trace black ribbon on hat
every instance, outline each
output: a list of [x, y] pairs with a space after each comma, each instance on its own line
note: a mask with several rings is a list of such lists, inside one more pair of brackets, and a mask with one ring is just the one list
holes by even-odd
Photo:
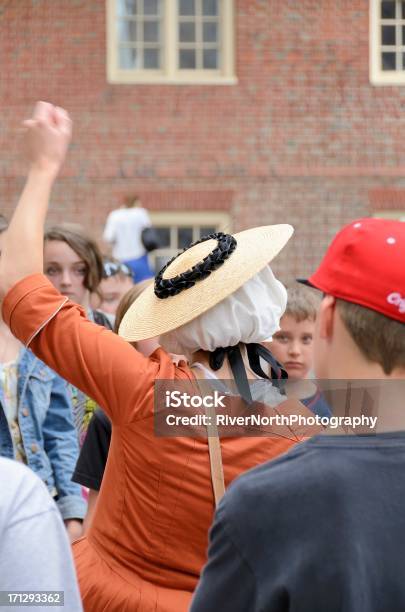
[[[288, 378], [288, 374], [277, 360], [273, 356], [270, 351], [260, 344], [256, 343], [250, 343], [246, 345], [248, 359], [250, 367], [259, 377], [269, 380], [279, 389], [281, 393], [285, 393], [284, 388], [284, 384]], [[222, 367], [225, 357], [227, 357], [234, 377], [237, 388], [242, 398], [250, 405], [253, 401], [249, 383], [239, 345], [229, 347], [216, 349], [210, 353], [209, 363], [211, 368], [215, 371]], [[266, 374], [262, 368], [260, 362], [260, 357], [270, 365], [271, 377]]]
[[[236, 239], [231, 235], [218, 232], [203, 237], [186, 248], [170, 260], [160, 271], [155, 277], [154, 290], [156, 296], [160, 299], [164, 299], [178, 294], [184, 290], [194, 286], [197, 281], [203, 280], [224, 263], [234, 251], [237, 245]], [[163, 278], [163, 275], [167, 268], [183, 253], [192, 247], [211, 239], [217, 240], [217, 245], [202, 261], [197, 263], [191, 268], [172, 278]]]

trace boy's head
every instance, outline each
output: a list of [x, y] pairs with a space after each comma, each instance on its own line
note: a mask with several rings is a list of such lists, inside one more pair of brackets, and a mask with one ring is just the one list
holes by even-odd
[[328, 249], [318, 269], [306, 282], [322, 291], [325, 296], [319, 308], [315, 330], [314, 367], [318, 378], [383, 378], [388, 377], [405, 378], [405, 223], [383, 219], [364, 218], [354, 222], [345, 227], [338, 233]]
[[285, 368], [290, 379], [301, 379], [307, 377], [312, 367], [313, 357], [313, 336], [316, 318], [317, 302], [314, 296], [305, 288], [299, 286], [287, 289], [288, 297], [286, 310], [280, 321], [280, 330], [273, 335], [272, 341], [268, 346], [273, 355]]
[[104, 258], [103, 265], [103, 276], [98, 291], [100, 297], [100, 301], [97, 305], [98, 308], [106, 313], [114, 315], [122, 297], [134, 286], [132, 271], [124, 264], [112, 258]]

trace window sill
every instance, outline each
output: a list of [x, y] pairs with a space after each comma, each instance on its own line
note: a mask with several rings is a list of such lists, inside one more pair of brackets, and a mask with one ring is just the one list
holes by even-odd
[[194, 77], [187, 76], [182, 78], [178, 77], [169, 78], [162, 75], [150, 76], [139, 76], [135, 77], [132, 75], [117, 75], [115, 76], [108, 76], [106, 81], [110, 84], [131, 85], [187, 85], [191, 86], [196, 85], [237, 85], [239, 80], [235, 77], [227, 77], [215, 76], [203, 77], [195, 75]]

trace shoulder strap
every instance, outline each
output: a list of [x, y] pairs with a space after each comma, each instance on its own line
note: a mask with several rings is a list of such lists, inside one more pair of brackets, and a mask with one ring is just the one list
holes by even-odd
[[110, 322], [107, 316], [102, 312], [97, 310], [93, 310], [93, 312], [94, 322], [101, 326], [103, 326], [109, 330], [113, 330]]
[[208, 422], [211, 422], [211, 425], [207, 425], [207, 430], [209, 453], [210, 458], [211, 478], [214, 495], [215, 505], [217, 507], [225, 492], [225, 485], [223, 467], [221, 447], [216, 421], [216, 416], [215, 409], [211, 407], [206, 409], [206, 413], [208, 417]]
[[[209, 451], [210, 465], [211, 479], [214, 496], [215, 506], [219, 506], [218, 505], [225, 492], [225, 485], [223, 467], [221, 447], [216, 420], [216, 415], [214, 407], [206, 407], [207, 422], [212, 424], [207, 424], [208, 449]], [[197, 382], [198, 385], [198, 378], [196, 378]]]

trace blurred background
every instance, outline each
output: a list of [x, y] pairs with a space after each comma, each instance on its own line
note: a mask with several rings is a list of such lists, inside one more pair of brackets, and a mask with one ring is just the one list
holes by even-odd
[[19, 125], [39, 98], [67, 108], [74, 121], [74, 138], [64, 171], [53, 193], [49, 222], [78, 222], [100, 239], [108, 212], [139, 196], [160, 235], [160, 248], [150, 254], [158, 267], [179, 248], [211, 230], [237, 231], [255, 225], [289, 222], [295, 226], [297, 234], [273, 265], [285, 280], [312, 272], [334, 233], [344, 223], [367, 214], [405, 219], [405, 2], [397, 0], [113, 0], [0, 0], [0, 211], [9, 217], [24, 180], [25, 169], [18, 152]]

